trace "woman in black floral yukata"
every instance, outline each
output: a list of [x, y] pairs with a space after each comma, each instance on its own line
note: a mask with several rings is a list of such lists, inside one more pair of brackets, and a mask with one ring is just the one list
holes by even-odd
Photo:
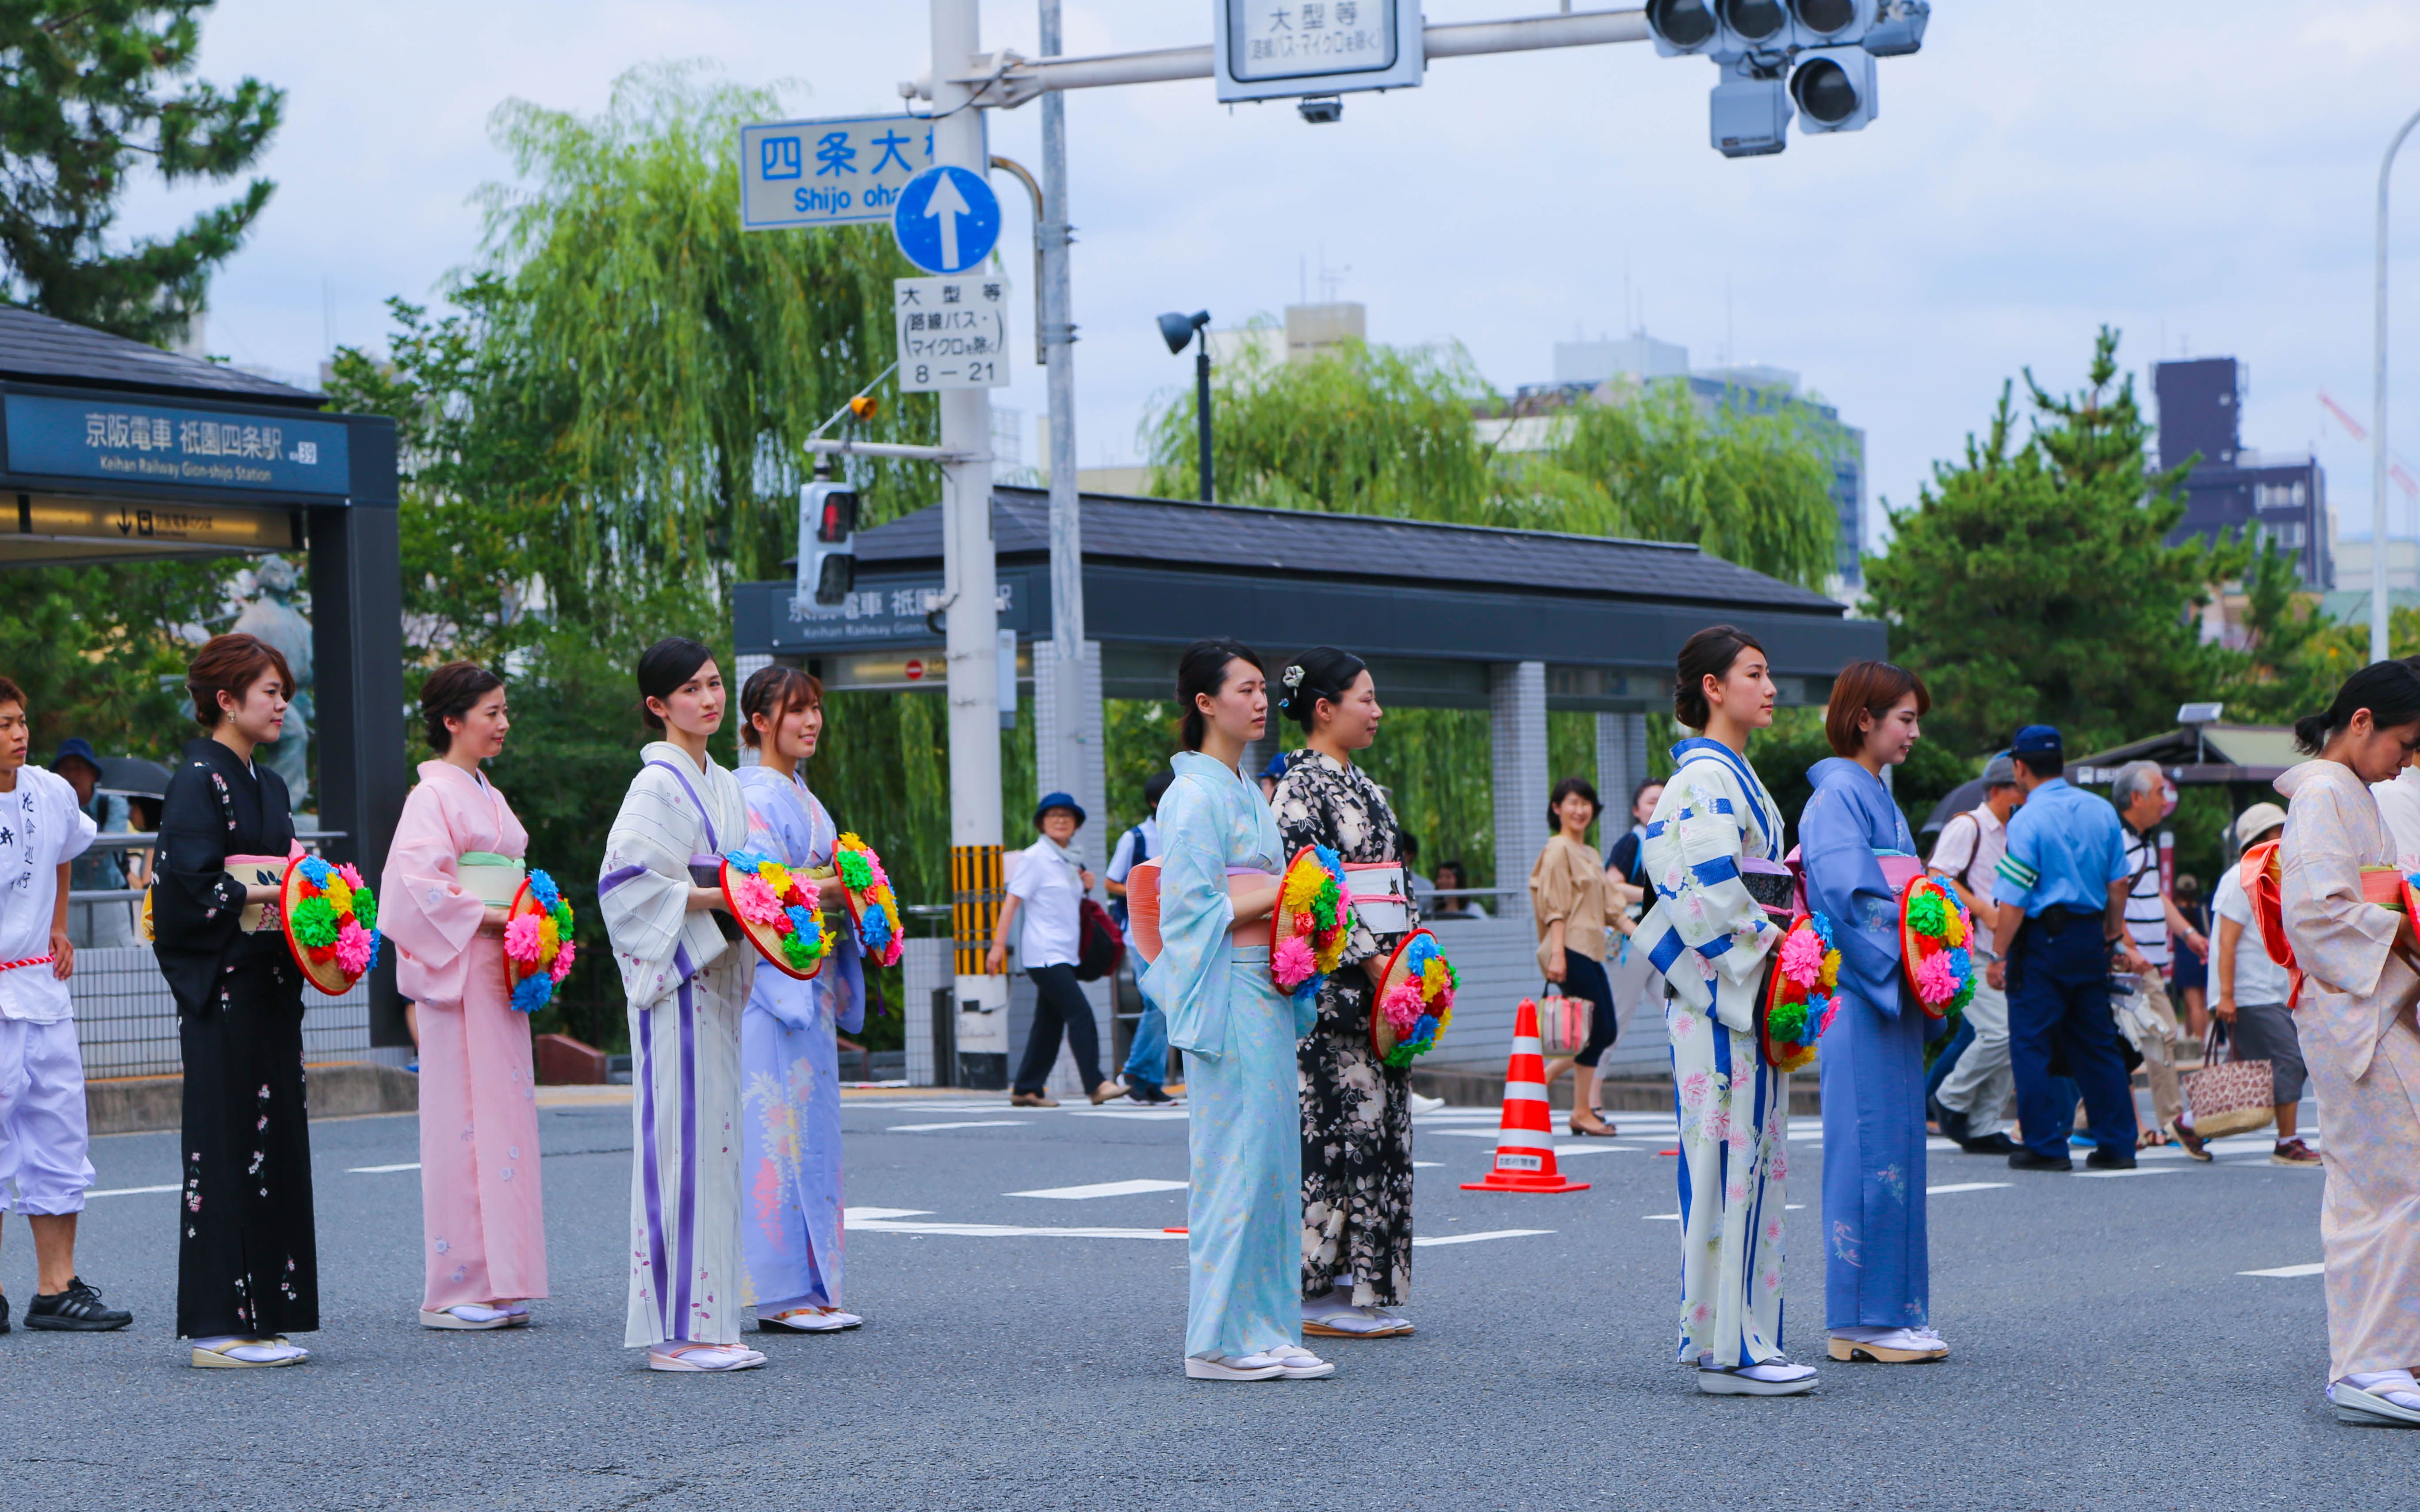
[[[1316, 1336], [1383, 1337], [1409, 1335], [1413, 1325], [1396, 1311], [1406, 1300], [1411, 1261], [1413, 1178], [1408, 1071], [1385, 1066], [1373, 1052], [1369, 1031], [1373, 980], [1417, 919], [1401, 872], [1348, 873], [1357, 897], [1392, 876], [1388, 893], [1403, 903], [1372, 902], [1360, 908], [1341, 964], [1319, 991], [1317, 1024], [1297, 1047], [1302, 1126], [1304, 1333]], [[1304, 729], [1308, 746], [1291, 758], [1272, 801], [1287, 854], [1315, 844], [1331, 848], [1347, 863], [1403, 863], [1402, 831], [1382, 790], [1352, 760], [1373, 743], [1382, 714], [1366, 664], [1349, 653], [1320, 646], [1286, 666], [1274, 691], [1281, 712]]]

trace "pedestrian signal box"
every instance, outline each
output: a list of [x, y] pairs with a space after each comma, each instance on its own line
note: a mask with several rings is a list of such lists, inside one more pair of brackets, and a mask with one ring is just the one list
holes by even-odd
[[796, 594], [799, 603], [831, 607], [843, 604], [854, 589], [856, 561], [853, 548], [860, 508], [860, 496], [848, 484], [819, 480], [807, 485], [801, 489]]

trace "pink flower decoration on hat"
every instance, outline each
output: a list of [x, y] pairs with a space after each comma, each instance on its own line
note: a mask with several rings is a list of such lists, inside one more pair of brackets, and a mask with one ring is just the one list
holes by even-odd
[[768, 926], [780, 925], [786, 917], [778, 899], [767, 884], [753, 876], [736, 877], [731, 900], [740, 918], [750, 923]]
[[348, 978], [358, 977], [367, 969], [373, 946], [371, 936], [355, 922], [348, 921], [340, 929], [334, 946], [338, 965]]
[[575, 953], [575, 946], [572, 941], [566, 940], [561, 943], [558, 953], [551, 967], [551, 978], [558, 983], [564, 980], [571, 969]]
[[1822, 941], [1812, 929], [1793, 930], [1783, 942], [1779, 965], [1784, 975], [1798, 986], [1810, 989], [1818, 985], [1821, 979], [1823, 952]]
[[541, 949], [541, 918], [535, 914], [525, 914], [513, 918], [507, 923], [504, 933], [504, 947], [506, 954], [515, 961], [531, 964], [539, 960]]
[[1315, 975], [1315, 961], [1308, 943], [1299, 936], [1291, 936], [1278, 943], [1273, 953], [1271, 966], [1274, 979], [1281, 989], [1290, 993]]
[[1916, 976], [1916, 989], [1920, 1001], [1929, 1004], [1944, 1004], [1956, 995], [1959, 984], [1947, 951], [1929, 956], [1919, 964]]
[[351, 863], [342, 863], [336, 869], [337, 872], [350, 889], [360, 889], [365, 885], [362, 875]]
[[1416, 980], [1406, 980], [1388, 992], [1382, 1005], [1388, 1023], [1398, 1036], [1407, 1035], [1417, 1023], [1422, 1011], [1422, 1003]]

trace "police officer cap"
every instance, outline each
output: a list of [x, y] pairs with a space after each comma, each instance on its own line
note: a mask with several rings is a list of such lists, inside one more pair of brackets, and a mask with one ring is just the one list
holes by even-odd
[[2026, 726], [2018, 732], [2012, 744], [2012, 750], [2017, 753], [2052, 752], [2064, 750], [2060, 733], [2054, 727], [2043, 725]]

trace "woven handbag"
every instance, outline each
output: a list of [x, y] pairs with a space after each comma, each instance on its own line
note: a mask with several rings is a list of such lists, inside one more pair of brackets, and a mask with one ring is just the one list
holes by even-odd
[[2250, 1132], [2269, 1125], [2273, 1116], [2273, 1077], [2272, 1061], [2236, 1058], [2231, 1041], [2226, 1061], [2216, 1059], [2217, 1022], [2214, 1018], [2204, 1042], [2204, 1069], [2179, 1077], [2181, 1092], [2193, 1114], [2195, 1133], [2206, 1140]]

